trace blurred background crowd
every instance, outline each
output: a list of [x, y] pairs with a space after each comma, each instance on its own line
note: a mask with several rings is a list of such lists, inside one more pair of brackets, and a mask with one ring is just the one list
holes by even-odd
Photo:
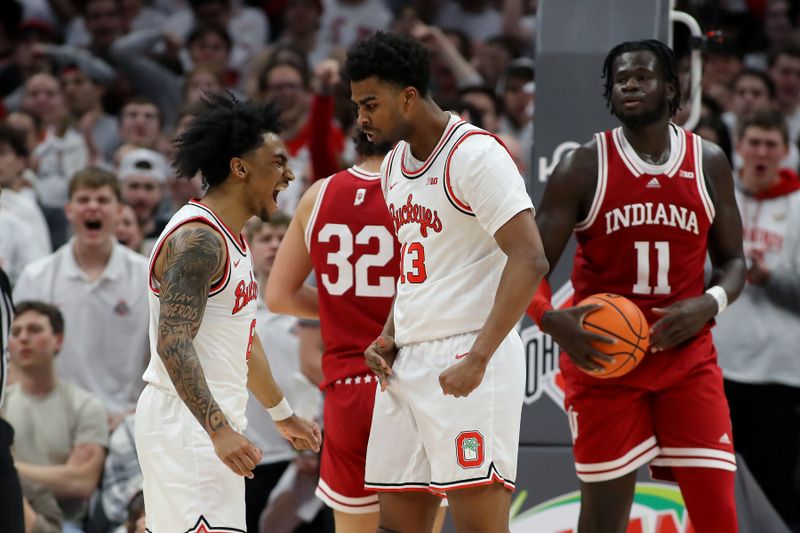
[[[23, 481], [30, 531], [142, 531], [141, 479], [134, 449], [131, 413], [143, 385], [141, 374], [148, 358], [147, 255], [169, 218], [186, 200], [203, 195], [202, 177], [177, 180], [171, 168], [172, 140], [191, 120], [205, 92], [229, 91], [242, 99], [279, 102], [286, 127], [282, 134], [296, 179], [279, 198], [284, 216], [246, 226], [260, 286], [264, 286], [275, 252], [299, 198], [310, 184], [354, 163], [355, 117], [347, 83], [338, 73], [348, 47], [377, 30], [409, 33], [430, 47], [433, 59], [432, 95], [440, 106], [501, 137], [524, 175], [528, 175], [534, 137], [536, 0], [1, 0], [0, 5], [0, 265], [10, 276], [18, 309], [10, 344], [12, 375], [2, 414], [16, 430], [15, 457]], [[764, 316], [760, 342], [800, 325], [800, 247], [758, 218], [776, 202], [788, 202], [790, 228], [800, 229], [797, 170], [800, 165], [800, 2], [785, 0], [685, 0], [678, 7], [695, 15], [705, 31], [702, 117], [695, 131], [723, 147], [736, 171], [751, 273], [743, 312]], [[719, 346], [740, 451], [785, 521], [796, 524], [800, 365], [789, 341], [777, 347], [754, 370], [748, 350], [761, 352], [750, 328], [737, 327], [746, 316], [722, 322], [728, 341]], [[264, 410], [251, 406], [249, 436], [262, 448], [264, 461], [248, 484], [248, 530], [259, 531], [259, 522], [270, 523], [269, 531], [332, 531], [332, 519], [313, 494], [317, 464], [315, 456], [298, 456], [277, 436]], [[273, 314], [260, 302], [258, 328], [276, 374], [292, 404], [309, 416], [319, 413], [322, 345], [317, 324]], [[747, 436], [775, 430], [781, 426], [772, 457], [791, 462], [775, 473], [773, 463], [760, 464], [762, 451]], [[689, 39], [677, 30], [675, 40], [688, 97]], [[769, 416], [750, 414], [752, 401], [775, 402]], [[600, 69], [585, 79], [597, 85], [598, 105], [602, 105]], [[675, 122], [681, 123], [689, 113], [688, 98]]]

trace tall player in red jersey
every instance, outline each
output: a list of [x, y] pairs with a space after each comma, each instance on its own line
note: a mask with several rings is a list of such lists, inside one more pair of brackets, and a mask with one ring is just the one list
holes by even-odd
[[[362, 160], [359, 164], [313, 184], [302, 198], [276, 257], [266, 291], [267, 304], [272, 311], [307, 318], [319, 318], [325, 349], [322, 362], [324, 380], [319, 387], [325, 392], [324, 411], [325, 440], [317, 495], [334, 510], [336, 530], [340, 532], [373, 533], [378, 526], [378, 498], [376, 492], [364, 490], [364, 467], [377, 381], [365, 364], [363, 352], [380, 332], [391, 308], [399, 269], [399, 248], [381, 189], [379, 171], [383, 156], [391, 149], [390, 145], [372, 145], [361, 132], [356, 142], [357, 150]], [[303, 285], [313, 266], [318, 289]]]
[[[597, 368], [604, 355], [589, 344], [591, 340], [612, 341], [584, 331], [580, 321], [595, 308], [591, 306], [554, 310], [540, 288], [530, 311], [542, 330], [562, 347], [561, 369], [566, 381], [565, 406], [569, 415], [582, 500], [579, 528], [580, 533], [613, 533], [626, 531], [638, 467], [650, 462], [652, 477], [678, 481], [694, 528], [699, 533], [734, 533], [737, 529], [734, 495], [734, 458], [729, 413], [710, 329], [715, 315], [740, 294], [745, 278], [741, 223], [735, 200], [730, 165], [720, 148], [669, 122], [681, 99], [673, 50], [654, 40], [621, 43], [610, 51], [604, 64], [605, 94], [610, 109], [623, 126], [596, 135], [592, 141], [568, 154], [550, 177], [537, 217], [548, 262], [555, 265], [574, 230], [578, 243], [572, 274], [576, 302], [597, 291], [622, 294], [640, 306], [651, 325], [651, 350], [638, 367], [625, 376], [603, 381], [580, 370]], [[704, 283], [704, 263], [708, 252], [714, 268], [708, 291]]]

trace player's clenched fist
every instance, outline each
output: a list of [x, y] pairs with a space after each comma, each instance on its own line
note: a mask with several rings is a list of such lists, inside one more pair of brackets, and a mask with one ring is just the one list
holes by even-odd
[[211, 438], [217, 455], [235, 474], [247, 477], [251, 479], [254, 477], [252, 470], [259, 464], [261, 457], [261, 451], [249, 441], [246, 437], [232, 429], [228, 424], [221, 429], [212, 434]]
[[392, 366], [397, 355], [397, 348], [392, 337], [385, 335], [381, 335], [374, 340], [368, 347], [365, 352], [365, 356], [366, 364], [379, 379], [381, 390], [385, 391], [388, 386], [388, 378], [392, 373]]
[[446, 369], [439, 375], [439, 382], [443, 392], [446, 395], [452, 395], [456, 397], [466, 397], [481, 384], [489, 359], [470, 352], [459, 361]]
[[321, 434], [318, 424], [293, 415], [286, 419], [275, 422], [276, 428], [283, 437], [291, 442], [295, 449], [299, 451], [309, 449], [319, 453], [321, 442]]

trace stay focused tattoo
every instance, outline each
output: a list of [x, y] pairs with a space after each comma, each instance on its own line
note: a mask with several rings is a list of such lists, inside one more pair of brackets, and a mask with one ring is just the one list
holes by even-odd
[[157, 350], [180, 397], [207, 432], [211, 433], [225, 427], [227, 420], [211, 394], [193, 342], [201, 324], [213, 275], [224, 265], [226, 254], [223, 244], [210, 228], [187, 228], [179, 231], [170, 238], [163, 250], [163, 270], [160, 297], [160, 312]]

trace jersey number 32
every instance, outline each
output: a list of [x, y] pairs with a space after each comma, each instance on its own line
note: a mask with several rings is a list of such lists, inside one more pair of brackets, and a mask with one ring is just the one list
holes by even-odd
[[[339, 250], [327, 254], [327, 263], [337, 268], [337, 276], [332, 276], [328, 273], [322, 273], [321, 278], [323, 285], [330, 294], [340, 296], [355, 285], [355, 295], [361, 297], [391, 297], [395, 294], [394, 279], [390, 276], [380, 276], [375, 284], [370, 284], [368, 272], [371, 267], [384, 267], [394, 257], [394, 240], [386, 226], [367, 225], [354, 236], [348, 225], [328, 223], [318, 232], [317, 241], [328, 244], [334, 238], [339, 241]], [[351, 261], [356, 245], [369, 245], [372, 240], [378, 240], [378, 253], [366, 254], [358, 253], [354, 265]]]

